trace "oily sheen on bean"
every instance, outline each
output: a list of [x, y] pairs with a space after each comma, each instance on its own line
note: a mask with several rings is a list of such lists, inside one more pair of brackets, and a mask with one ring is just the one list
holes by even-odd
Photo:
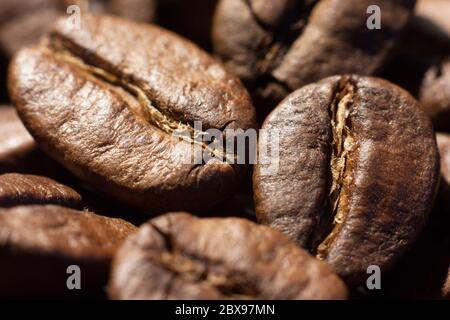
[[386, 81], [376, 78], [356, 76], [334, 76], [304, 87], [291, 94], [272, 112], [263, 125], [263, 129], [280, 131], [279, 169], [275, 174], [265, 173], [263, 164], [256, 164], [253, 180], [255, 196], [256, 212], [259, 221], [281, 231], [321, 259], [333, 266], [337, 273], [352, 283], [359, 283], [365, 279], [368, 265], [377, 265], [385, 273], [412, 244], [427, 222], [439, 179], [439, 157], [434, 133], [430, 120], [420, 108], [418, 102], [402, 89]]
[[[74, 31], [64, 18], [58, 21], [52, 33], [38, 45], [21, 51], [15, 57], [10, 67], [9, 82], [10, 94], [25, 125], [44, 150], [80, 178], [108, 194], [132, 206], [153, 212], [162, 212], [170, 210], [203, 210], [230, 196], [238, 186], [245, 167], [214, 159], [202, 164], [192, 162], [194, 144], [190, 133], [187, 141], [172, 136], [178, 129], [193, 133], [193, 122], [200, 121], [203, 130], [216, 129], [223, 133], [228, 129], [248, 129], [255, 126], [255, 114], [249, 95], [238, 79], [229, 75], [214, 59], [191, 43], [170, 32], [154, 26], [107, 16], [97, 16], [85, 14], [82, 20], [83, 28]], [[194, 154], [206, 152], [203, 144], [200, 150], [195, 148]]]

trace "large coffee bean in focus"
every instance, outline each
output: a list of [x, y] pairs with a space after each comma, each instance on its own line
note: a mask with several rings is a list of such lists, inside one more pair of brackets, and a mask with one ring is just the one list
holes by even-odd
[[[332, 265], [336, 272], [350, 283], [359, 283], [367, 278], [367, 266], [376, 265], [386, 272], [411, 245], [426, 224], [439, 179], [439, 157], [432, 125], [416, 100], [399, 87], [378, 78], [354, 76], [335, 76], [307, 86], [292, 93], [272, 112], [263, 125], [263, 129], [279, 133], [279, 155], [271, 160], [279, 169], [266, 171], [268, 164], [257, 164], [253, 175], [256, 211], [258, 220], [281, 231], [321, 259]], [[261, 140], [259, 146], [262, 151], [265, 147]]]
[[[111, 259], [114, 253], [125, 238], [137, 228], [122, 220], [102, 217], [86, 211], [82, 212], [56, 206], [23, 206], [10, 209], [0, 209], [0, 297], [7, 298], [58, 298], [78, 296], [91, 297], [101, 295], [108, 276]], [[67, 272], [69, 266], [76, 266], [80, 268], [81, 274], [81, 290], [69, 290], [67, 285], [69, 277], [74, 271]]]
[[347, 291], [342, 281], [322, 262], [315, 259], [278, 232], [267, 227], [258, 225], [245, 219], [233, 218], [222, 219], [218, 218], [200, 219], [185, 213], [173, 213], [152, 220], [141, 227], [138, 232], [127, 240], [115, 256], [108, 290], [111, 298], [116, 299], [305, 299], [346, 299]]
[[[10, 94], [27, 128], [44, 150], [80, 178], [129, 205], [151, 211], [163, 211], [184, 209], [201, 210], [229, 197], [238, 186], [244, 167], [216, 159], [200, 164], [194, 162], [191, 156], [211, 152], [204, 142], [199, 147], [195, 137], [205, 134], [192, 126], [195, 121], [201, 122], [202, 129], [216, 129], [223, 137], [226, 130], [254, 128], [255, 113], [247, 92], [238, 79], [229, 75], [215, 60], [192, 44], [176, 35], [155, 26], [132, 22], [113, 17], [84, 15], [82, 30], [72, 30], [64, 18], [58, 22], [50, 37], [37, 46], [23, 50], [15, 57], [10, 68], [9, 83]], [[174, 134], [181, 131], [189, 134], [184, 139], [176, 138]], [[236, 157], [234, 153], [226, 153], [227, 159]]]
[[[290, 92], [307, 84], [335, 74], [352, 73], [370, 75], [379, 72], [391, 54], [400, 36], [412, 15], [415, 0], [314, 0], [310, 1], [296, 0], [220, 0], [216, 12], [213, 29], [213, 42], [216, 54], [222, 58], [228, 68], [243, 79], [263, 102], [273, 108], [271, 101], [278, 102]], [[376, 4], [381, 9], [381, 29], [369, 29], [367, 25], [370, 16], [367, 12], [368, 8]]]

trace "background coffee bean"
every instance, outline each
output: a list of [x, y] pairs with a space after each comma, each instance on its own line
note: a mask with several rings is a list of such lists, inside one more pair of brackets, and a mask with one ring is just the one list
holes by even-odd
[[[82, 30], [75, 31], [68, 27], [64, 19], [60, 20], [46, 43], [20, 52], [12, 62], [9, 83], [10, 93], [26, 126], [45, 151], [81, 179], [129, 205], [154, 212], [181, 209], [204, 210], [232, 195], [236, 191], [246, 166], [229, 164], [219, 160], [213, 160], [201, 165], [193, 163], [192, 156], [209, 150], [203, 145], [193, 150], [193, 136], [204, 133], [194, 131], [193, 121], [201, 121], [203, 130], [214, 128], [222, 132], [239, 129], [246, 130], [255, 127], [255, 113], [247, 92], [238, 79], [227, 74], [221, 65], [191, 43], [158, 27], [136, 23], [118, 18], [84, 15]], [[188, 142], [174, 137], [173, 133], [181, 130], [189, 132]], [[225, 155], [234, 159], [235, 153]]]
[[279, 170], [273, 174], [264, 174], [262, 163], [255, 166], [254, 185], [256, 212], [259, 221], [283, 232], [296, 242], [327, 262], [350, 283], [360, 283], [367, 275], [366, 270], [369, 265], [377, 265], [386, 272], [402, 254], [408, 249], [425, 225], [431, 208], [439, 177], [439, 157], [431, 124], [415, 99], [402, 89], [380, 79], [356, 76], [335, 76], [305, 87], [291, 94], [272, 112], [263, 125], [263, 129], [280, 131]]
[[49, 204], [59, 205], [76, 208], [81, 208], [82, 204], [81, 196], [73, 189], [48, 178], [40, 176], [17, 174], [11, 174], [13, 173], [0, 175], [0, 207], [9, 207], [21, 205]]
[[341, 280], [323, 263], [311, 257], [305, 252], [276, 231], [264, 226], [259, 226], [246, 220], [237, 218], [219, 219], [199, 219], [185, 213], [163, 215], [140, 227], [139, 232], [127, 239], [115, 257], [109, 287], [109, 296], [114, 299], [307, 299], [344, 299], [348, 292]]
[[61, 15], [66, 15], [68, 7], [72, 5], [79, 5], [82, 14], [86, 12], [105, 13], [119, 15], [130, 19], [149, 22], [153, 21], [156, 7], [156, 0], [48, 0], [23, 0], [19, 1], [11, 0], [2, 0], [0, 3], [0, 101], [8, 101], [6, 90], [6, 81], [5, 79], [7, 64], [10, 57], [21, 48], [27, 46], [34, 44], [40, 37], [50, 30], [52, 23]]
[[[0, 209], [0, 250], [1, 254], [0, 275], [0, 297], [5, 298], [23, 297], [42, 298], [51, 297], [60, 299], [64, 297], [82, 296], [86, 297], [99, 295], [108, 275], [109, 265], [113, 254], [125, 237], [135, 230], [134, 226], [122, 220], [102, 217], [86, 211], [82, 212], [56, 206], [27, 206], [8, 209]], [[69, 265], [78, 265], [81, 270], [81, 290], [70, 291], [66, 285], [67, 274], [66, 270]]]
[[430, 67], [425, 74], [420, 88], [419, 97], [424, 109], [431, 118], [437, 130], [450, 130], [450, 54], [447, 60]]
[[450, 27], [447, 18], [450, 12], [450, 2], [445, 0], [419, 0], [417, 4], [412, 22], [404, 40], [400, 45], [396, 56], [386, 69], [383, 76], [405, 88], [418, 98], [427, 113], [431, 118], [436, 129], [443, 131], [450, 131], [448, 111], [450, 102], [446, 94], [448, 77], [448, 67], [450, 56]]
[[[328, 76], [345, 73], [374, 74], [381, 70], [408, 22], [412, 13], [415, 1], [401, 0], [333, 0], [303, 1], [287, 0], [281, 1], [271, 0], [265, 1], [221, 0], [218, 5], [214, 21], [213, 38], [215, 51], [223, 60], [229, 69], [242, 78], [255, 93], [257, 100], [263, 99], [261, 106], [267, 103], [271, 109], [290, 92], [307, 84]], [[371, 30], [365, 25], [368, 19], [367, 8], [373, 4], [381, 8], [381, 30]]]

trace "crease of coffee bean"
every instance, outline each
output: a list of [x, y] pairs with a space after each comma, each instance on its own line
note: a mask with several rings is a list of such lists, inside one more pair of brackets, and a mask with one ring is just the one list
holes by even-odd
[[259, 295], [259, 290], [245, 280], [246, 275], [241, 272], [227, 267], [224, 273], [213, 269], [224, 269], [225, 264], [221, 261], [212, 261], [206, 257], [184, 251], [183, 252], [178, 249], [174, 240], [171, 235], [165, 232], [153, 224], [151, 226], [161, 237], [164, 242], [166, 252], [158, 253], [149, 252], [147, 256], [153, 263], [166, 270], [173, 275], [166, 287], [166, 296], [169, 296], [173, 281], [177, 278], [189, 283], [201, 283], [213, 288], [229, 299], [243, 299], [247, 300], [256, 299]]
[[[119, 93], [125, 100], [128, 108], [137, 116], [144, 118], [146, 122], [168, 134], [183, 140], [188, 143], [198, 145], [204, 150], [210, 153], [211, 157], [231, 163], [236, 163], [237, 155], [228, 153], [218, 149], [212, 148], [204, 142], [203, 137], [209, 136], [206, 132], [197, 130], [190, 124], [175, 120], [168, 115], [164, 114], [151, 100], [144, 91], [139, 86], [124, 78], [100, 67], [86, 62], [82, 57], [71, 50], [69, 46], [64, 43], [64, 39], [60, 39], [57, 34], [52, 34], [41, 43], [43, 48], [50, 51], [52, 55], [66, 63], [92, 76], [102, 82], [106, 82], [110, 87], [121, 89], [136, 99], [140, 107], [139, 111], [132, 107], [132, 103], [127, 102], [125, 98]], [[233, 121], [231, 120], [222, 128], [216, 128], [222, 132]]]
[[350, 155], [355, 149], [355, 144], [351, 131], [352, 129], [349, 117], [351, 112], [351, 108], [357, 89], [356, 85], [351, 77], [343, 77], [337, 86], [333, 101], [330, 106], [329, 111], [331, 122], [332, 133], [330, 139], [330, 144], [328, 182], [328, 191], [316, 230], [314, 230], [310, 247], [312, 253], [322, 260], [326, 259], [328, 250], [334, 240], [341, 230], [344, 222], [348, 213], [348, 187], [352, 180], [351, 170], [352, 166]]
[[287, 92], [291, 91], [285, 83], [273, 77], [272, 72], [280, 63], [290, 47], [301, 35], [308, 22], [311, 13], [319, 0], [295, 1], [292, 10], [279, 26], [275, 28], [270, 28], [259, 18], [254, 9], [250, 0], [244, 0], [248, 7], [255, 21], [261, 29], [267, 33], [266, 37], [260, 45], [260, 47], [257, 64], [257, 73], [264, 77], [257, 82], [256, 87], [264, 87], [273, 82], [283, 87]]

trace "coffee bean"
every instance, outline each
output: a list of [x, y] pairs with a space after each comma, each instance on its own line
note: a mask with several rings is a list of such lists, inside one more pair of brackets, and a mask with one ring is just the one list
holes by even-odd
[[[415, 1], [405, 0], [314, 0], [308, 1], [286, 0], [281, 1], [271, 0], [221, 0], [218, 5], [213, 28], [213, 42], [217, 55], [221, 57], [229, 69], [242, 78], [263, 102], [279, 101], [290, 92], [307, 84], [335, 74], [354, 73], [370, 75], [378, 72], [389, 57], [400, 35], [409, 21]], [[366, 10], [372, 5], [377, 5], [381, 10], [381, 29], [370, 30], [366, 25], [369, 15]]]
[[48, 204], [60, 205], [68, 207], [81, 208], [82, 204], [82, 200], [80, 195], [76, 191], [49, 178], [40, 176], [17, 174], [5, 174], [0, 176], [0, 207], [9, 207], [21, 205]]
[[[67, 26], [64, 19], [59, 21], [47, 43], [20, 52], [12, 62], [10, 76], [10, 93], [26, 126], [44, 150], [80, 178], [130, 205], [147, 210], [160, 211], [183, 209], [202, 210], [230, 196], [238, 186], [243, 167], [215, 160], [199, 165], [192, 162], [193, 148], [197, 155], [206, 151], [204, 143], [194, 148], [196, 141], [193, 137], [205, 134], [193, 128], [194, 121], [200, 121], [204, 130], [212, 128], [219, 130], [248, 129], [254, 126], [254, 110], [249, 97], [239, 80], [226, 74], [223, 68], [205, 53], [189, 42], [173, 34], [155, 26], [131, 22], [117, 18], [84, 15], [82, 30], [73, 30]], [[184, 141], [174, 137], [174, 133], [181, 131], [190, 132]]]
[[[106, 280], [112, 256], [124, 238], [134, 231], [135, 227], [125, 221], [98, 216], [89, 212], [82, 212], [56, 206], [26, 206], [0, 210], [0, 250], [1, 254], [0, 275], [0, 296], [9, 298], [20, 297], [59, 298], [76, 295], [86, 296], [99, 293]], [[81, 290], [70, 291], [66, 284], [68, 276], [66, 269], [72, 265], [77, 265], [81, 270]]]
[[279, 170], [273, 174], [267, 174], [262, 164], [255, 165], [254, 184], [256, 212], [259, 221], [280, 230], [321, 259], [327, 262], [350, 283], [359, 283], [367, 277], [366, 270], [369, 265], [377, 265], [386, 272], [412, 243], [427, 221], [439, 178], [439, 158], [432, 125], [414, 98], [400, 88], [380, 79], [357, 76], [335, 76], [307, 86], [291, 94], [272, 112], [264, 124], [263, 129], [279, 132], [280, 136], [278, 160]]
[[450, 131], [450, 55], [447, 60], [438, 64], [431, 66], [426, 72], [420, 88], [419, 97], [424, 109], [431, 118], [437, 130], [441, 130]]
[[155, 219], [142, 226], [136, 234], [127, 239], [115, 256], [109, 286], [109, 296], [114, 299], [342, 299], [346, 297], [347, 292], [344, 284], [325, 264], [313, 258], [279, 233], [265, 226], [259, 226], [247, 220], [236, 218], [222, 218], [200, 219], [185, 213], [173, 213]]

